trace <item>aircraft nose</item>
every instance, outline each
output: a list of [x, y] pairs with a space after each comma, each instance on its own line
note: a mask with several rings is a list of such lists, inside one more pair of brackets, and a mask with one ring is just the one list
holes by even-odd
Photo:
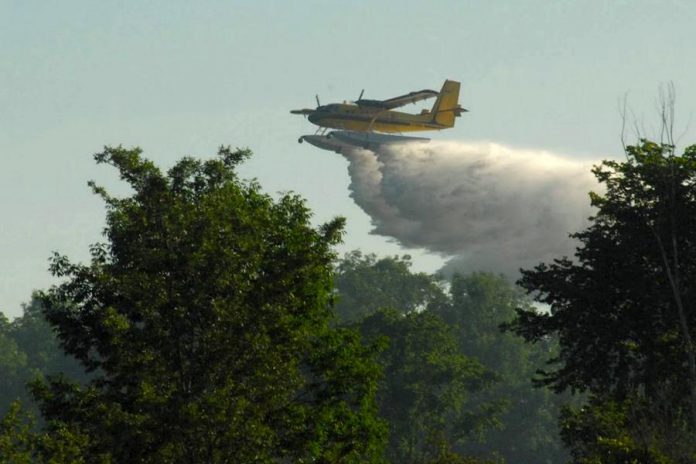
[[316, 124], [319, 118], [319, 116], [315, 113], [308, 115], [308, 120], [311, 122]]

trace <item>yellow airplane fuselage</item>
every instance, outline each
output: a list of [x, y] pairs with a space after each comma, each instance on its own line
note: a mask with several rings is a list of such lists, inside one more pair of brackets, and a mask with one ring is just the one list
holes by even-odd
[[[315, 109], [292, 110], [291, 113], [305, 115], [313, 123], [321, 127], [356, 132], [372, 132], [395, 133], [446, 129], [454, 126], [455, 118], [465, 111], [458, 103], [460, 86], [459, 82], [446, 80], [440, 92], [429, 90], [422, 90], [386, 100], [366, 100], [360, 99], [354, 103], [339, 103], [319, 106]], [[393, 110], [397, 107], [437, 96], [437, 98], [431, 110], [422, 110], [420, 114], [412, 114]]]
[[376, 108], [364, 108], [356, 105], [346, 104], [331, 104], [317, 109], [313, 114], [309, 115], [309, 120], [313, 123], [322, 127], [361, 132], [373, 131], [377, 132], [392, 133], [445, 129], [453, 125], [439, 124], [428, 110], [417, 115], [390, 110], [384, 110]]

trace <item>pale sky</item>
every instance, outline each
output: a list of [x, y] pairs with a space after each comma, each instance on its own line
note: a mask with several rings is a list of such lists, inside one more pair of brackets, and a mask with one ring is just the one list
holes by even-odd
[[244, 176], [257, 178], [267, 192], [294, 191], [305, 197], [319, 224], [338, 214], [349, 218], [344, 251], [359, 248], [381, 254], [412, 253], [418, 269], [435, 271], [443, 260], [423, 252], [402, 249], [384, 237], [370, 235], [370, 218], [349, 198], [347, 163], [341, 156], [296, 142], [300, 135], [313, 133], [314, 127], [302, 117], [288, 114], [290, 109], [313, 106], [316, 92], [324, 103], [356, 98], [364, 87], [366, 98], [386, 98], [425, 88], [438, 90], [445, 78], [462, 81], [461, 104], [469, 110], [452, 130], [429, 135], [436, 139], [494, 142], [515, 147], [547, 150], [583, 160], [621, 156], [619, 101], [625, 94], [649, 134], [655, 126], [657, 88], [663, 83], [673, 81], [677, 95], [677, 129], [682, 145], [696, 142], [696, 122], [690, 119], [696, 105], [695, 3], [687, 1], [349, 1], [172, 1], [126, 2], [0, 0], [0, 263], [0, 310], [10, 317], [19, 315], [32, 290], [48, 287], [54, 281], [46, 270], [52, 250], [84, 262], [89, 244], [101, 240], [105, 209], [85, 184], [91, 178], [117, 192], [126, 192], [110, 167], [96, 166], [91, 156], [107, 144], [139, 145], [147, 156], [165, 169], [183, 155], [213, 156], [220, 144], [252, 148], [256, 156], [241, 169]]

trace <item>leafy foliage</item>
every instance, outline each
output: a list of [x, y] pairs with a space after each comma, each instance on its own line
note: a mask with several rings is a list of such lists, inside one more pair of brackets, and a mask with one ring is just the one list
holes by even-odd
[[696, 456], [694, 449], [695, 440], [688, 427], [688, 418], [684, 416], [683, 411], [673, 409], [671, 405], [673, 398], [663, 397], [659, 402], [636, 393], [620, 401], [594, 396], [581, 408], [565, 408], [561, 416], [563, 441], [568, 444], [573, 458], [572, 462], [579, 464], [618, 464], [629, 463], [652, 464], [670, 464], [695, 462]]
[[424, 273], [411, 273], [410, 256], [406, 255], [378, 259], [374, 254], [363, 255], [359, 250], [349, 253], [338, 263], [335, 284], [340, 296], [336, 305], [336, 312], [339, 320], [344, 323], [358, 321], [382, 308], [390, 308], [406, 314], [422, 309], [442, 301], [445, 297], [442, 289], [433, 277]]
[[453, 445], [484, 429], [495, 425], [497, 409], [495, 404], [484, 404], [474, 408], [470, 401], [471, 395], [490, 385], [496, 378], [476, 361], [460, 354], [452, 330], [437, 316], [428, 312], [401, 314], [394, 310], [385, 309], [377, 312], [361, 321], [360, 328], [366, 341], [381, 342], [388, 344], [379, 357], [384, 368], [384, 378], [380, 386], [378, 395], [380, 414], [390, 425], [390, 439], [387, 455], [390, 462], [402, 462], [425, 463], [440, 457], [442, 447]]
[[[552, 309], [548, 315], [526, 310], [520, 312], [517, 331], [530, 340], [540, 340], [551, 334], [558, 334], [561, 348], [559, 367], [546, 373], [544, 381], [559, 390], [568, 388], [622, 396], [640, 387], [658, 391], [666, 378], [682, 382], [687, 359], [676, 306], [658, 241], [670, 244], [668, 260], [678, 265], [681, 276], [681, 292], [687, 302], [689, 326], [696, 324], [696, 308], [693, 303], [694, 280], [685, 277], [696, 275], [696, 191], [693, 187], [696, 176], [696, 146], [688, 148], [682, 156], [671, 156], [670, 148], [645, 141], [642, 145], [628, 148], [628, 162], [606, 161], [594, 169], [595, 175], [607, 188], [605, 195], [591, 194], [592, 205], [599, 209], [589, 228], [574, 235], [581, 243], [574, 261], [564, 258], [525, 272], [520, 284]], [[672, 232], [675, 240], [672, 248]]]
[[21, 413], [21, 404], [18, 402], [13, 402], [10, 406], [6, 414], [0, 420], [0, 462], [19, 464], [31, 464], [36, 456], [34, 438], [31, 432], [31, 424], [22, 420]]
[[69, 377], [79, 381], [86, 381], [86, 376], [84, 371], [76, 360], [64, 354], [59, 346], [57, 338], [42, 313], [42, 306], [37, 294], [33, 294], [29, 303], [23, 305], [23, 315], [10, 322], [0, 314], [0, 370], [3, 374], [0, 378], [0, 417], [6, 413], [13, 402], [18, 400], [32, 409], [32, 413], [38, 413], [33, 408], [33, 403], [27, 384], [34, 379], [47, 375], [56, 375], [62, 373]]
[[673, 146], [643, 140], [640, 144], [628, 147], [626, 162], [606, 161], [594, 169], [595, 176], [607, 188], [604, 194], [591, 193], [591, 202], [598, 210], [587, 229], [574, 235], [580, 242], [574, 261], [564, 258], [524, 272], [521, 285], [550, 307], [549, 314], [521, 308], [514, 329], [530, 341], [542, 341], [551, 336], [558, 336], [560, 353], [543, 376], [543, 381], [558, 391], [571, 390], [589, 391], [595, 399], [584, 410], [566, 413], [563, 419], [564, 439], [581, 462], [693, 462], [694, 448], [689, 439], [681, 441], [691, 450], [670, 445], [673, 436], [692, 436], [696, 419], [696, 368], [692, 335], [696, 322], [696, 190], [696, 146], [688, 147], [681, 156], [675, 155]]
[[[386, 373], [378, 394], [381, 415], [389, 422], [391, 430], [388, 455], [393, 462], [425, 462], [435, 456], [492, 456], [515, 463], [560, 463], [567, 455], [562, 448], [556, 422], [564, 397], [554, 397], [547, 389], [535, 389], [530, 381], [535, 372], [555, 349], [554, 343], [547, 341], [531, 346], [515, 335], [501, 331], [500, 325], [513, 319], [516, 307], [532, 308], [523, 293], [500, 276], [478, 272], [465, 276], [455, 275], [448, 287], [433, 276], [411, 273], [408, 260], [397, 258], [379, 258], [354, 252], [339, 263], [336, 279], [341, 317], [364, 315], [359, 325], [365, 337], [371, 340], [386, 339], [387, 347], [380, 357]], [[378, 302], [391, 309], [378, 309]]]
[[[11, 464], [85, 464], [83, 457], [87, 443], [87, 437], [73, 432], [65, 427], [59, 426], [55, 427], [48, 433], [38, 433], [33, 430], [33, 422], [30, 415], [23, 413], [20, 402], [13, 402], [7, 413], [0, 421], [0, 462]], [[103, 464], [109, 464], [108, 460], [97, 461]]]
[[257, 183], [238, 180], [235, 169], [251, 152], [221, 148], [218, 159], [203, 162], [184, 157], [165, 175], [138, 150], [116, 147], [95, 155], [96, 162], [112, 164], [133, 190], [133, 196], [117, 199], [92, 182], [91, 187], [107, 204], [106, 243], [92, 245], [90, 265], [73, 264], [65, 256], [55, 255], [50, 269], [67, 281], [43, 295], [46, 316], [59, 335], [62, 347], [95, 375], [84, 388], [61, 377], [34, 385], [44, 417], [55, 427], [65, 427], [88, 438], [88, 462], [107, 458], [117, 462], [269, 462], [277, 460], [337, 462], [379, 461], [385, 429], [377, 418], [374, 397], [379, 369], [353, 331], [329, 328], [332, 299], [332, 246], [340, 240], [344, 220], [337, 219], [316, 229], [309, 226], [310, 212], [299, 197], [288, 194], [275, 201], [261, 192]]
[[567, 456], [560, 441], [557, 419], [562, 403], [570, 399], [566, 397], [555, 397], [548, 389], [534, 387], [532, 379], [547, 357], [553, 355], [557, 347], [551, 340], [545, 340], [533, 345], [526, 344], [519, 336], [501, 330], [501, 326], [513, 320], [516, 308], [531, 308], [530, 302], [521, 291], [502, 276], [488, 273], [473, 273], [466, 276], [455, 274], [452, 279], [450, 290], [451, 304], [440, 308], [444, 317], [454, 328], [461, 352], [465, 355], [478, 360], [498, 375], [499, 380], [476, 397], [479, 403], [498, 401], [506, 403], [505, 411], [500, 417], [501, 427], [483, 434], [480, 442], [471, 441], [463, 446], [465, 452], [479, 454], [493, 450], [508, 463], [551, 463], [562, 462]]
[[3, 375], [0, 375], [0, 416], [8, 411], [11, 403], [17, 400], [26, 399], [25, 384], [31, 379], [31, 371], [28, 367], [26, 354], [22, 352], [15, 340], [11, 337], [9, 329], [10, 323], [0, 315], [0, 371]]

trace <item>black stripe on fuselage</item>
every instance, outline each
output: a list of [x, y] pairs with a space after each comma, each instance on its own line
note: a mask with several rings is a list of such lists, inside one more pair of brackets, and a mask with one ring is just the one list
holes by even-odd
[[[321, 120], [325, 119], [336, 120], [345, 120], [365, 122], [369, 123], [373, 121], [374, 116], [372, 115], [355, 115], [331, 113], [325, 113], [320, 115], [313, 114], [308, 117], [310, 121], [316, 124], [320, 124]], [[386, 124], [398, 126], [419, 126], [438, 127], [442, 125], [432, 122], [410, 122], [387, 119], [383, 119], [378, 116], [374, 121], [376, 123]]]

